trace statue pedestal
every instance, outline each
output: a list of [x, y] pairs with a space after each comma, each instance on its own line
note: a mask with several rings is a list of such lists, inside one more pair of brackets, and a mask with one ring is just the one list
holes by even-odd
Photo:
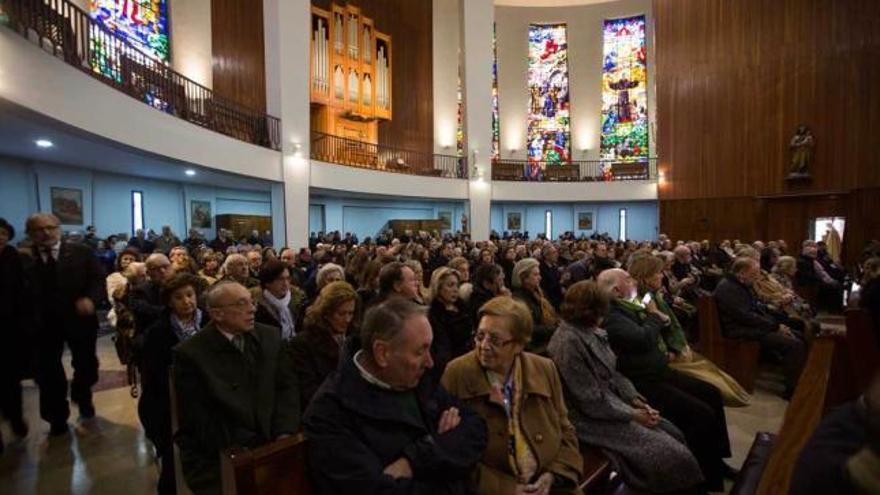
[[801, 173], [791, 172], [784, 180], [790, 185], [800, 185], [809, 184], [812, 180], [812, 176], [808, 173]]

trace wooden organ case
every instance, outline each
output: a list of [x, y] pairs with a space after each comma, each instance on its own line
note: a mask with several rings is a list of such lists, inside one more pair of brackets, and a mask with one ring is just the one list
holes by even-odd
[[392, 90], [391, 37], [375, 30], [373, 20], [363, 16], [357, 6], [332, 4], [331, 12], [312, 6], [311, 60], [310, 75], [311, 126], [313, 134], [312, 151], [316, 158], [334, 162], [351, 161], [353, 165], [377, 166], [378, 121], [392, 119]]

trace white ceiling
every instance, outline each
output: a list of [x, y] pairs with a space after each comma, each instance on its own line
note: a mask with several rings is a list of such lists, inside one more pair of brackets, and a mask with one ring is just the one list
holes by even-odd
[[[267, 191], [271, 191], [271, 182], [213, 170], [151, 154], [89, 133], [7, 101], [0, 98], [0, 155], [34, 161], [70, 165], [103, 172], [202, 185], [219, 187]], [[55, 145], [47, 150], [36, 147], [33, 141], [43, 138], [51, 140]], [[194, 169], [197, 173], [193, 178], [184, 174], [185, 169]]]
[[495, 0], [494, 3], [497, 6], [528, 7], [559, 7], [578, 6], [611, 2], [616, 0]]

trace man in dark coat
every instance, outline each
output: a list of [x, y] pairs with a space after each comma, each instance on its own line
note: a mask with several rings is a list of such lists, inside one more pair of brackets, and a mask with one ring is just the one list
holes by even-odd
[[164, 305], [161, 300], [160, 294], [162, 285], [171, 272], [170, 261], [165, 254], [153, 253], [145, 261], [147, 276], [147, 280], [131, 289], [129, 296], [129, 307], [135, 317], [135, 326], [137, 334], [141, 335], [153, 324], [159, 319], [165, 309]]
[[719, 283], [714, 292], [714, 296], [717, 306], [722, 333], [728, 338], [758, 341], [765, 352], [779, 356], [785, 369], [786, 381], [785, 397], [791, 397], [804, 364], [806, 353], [806, 346], [802, 336], [794, 330], [781, 323], [761, 307], [752, 293], [751, 286], [760, 275], [760, 266], [757, 260], [746, 257], [736, 258], [731, 266], [730, 273]]
[[352, 356], [344, 357], [339, 369], [325, 381], [306, 410], [304, 422], [305, 432], [309, 440], [309, 461], [316, 493], [403, 494], [464, 494], [472, 468], [479, 462], [487, 442], [486, 426], [481, 417], [461, 406], [440, 387], [422, 377], [433, 365], [430, 350], [432, 332], [423, 307], [401, 298], [392, 298], [368, 310], [365, 316], [361, 337], [364, 348]]
[[[0, 413], [9, 421], [16, 436], [20, 438], [27, 436], [28, 427], [23, 417], [21, 380], [26, 375], [31, 354], [31, 344], [28, 333], [29, 317], [28, 306], [32, 301], [27, 297], [21, 257], [9, 241], [14, 238], [15, 230], [5, 219], [0, 218], [0, 319], [3, 323], [3, 344], [0, 348]], [[3, 440], [0, 434], [0, 453], [3, 449]]]
[[61, 243], [60, 220], [52, 214], [38, 213], [28, 218], [26, 228], [33, 245], [33, 253], [23, 258], [24, 271], [33, 303], [38, 357], [37, 381], [40, 389], [40, 414], [51, 426], [50, 435], [60, 435], [68, 432], [67, 420], [70, 412], [67, 400], [68, 390], [67, 378], [61, 360], [66, 343], [71, 352], [74, 374], [70, 389], [70, 399], [78, 405], [81, 417], [87, 420], [95, 415], [91, 389], [98, 379], [98, 362], [96, 354], [96, 344], [98, 324], [95, 307], [102, 299], [104, 292], [104, 273], [88, 245]]
[[551, 244], [546, 244], [542, 250], [542, 258], [540, 262], [541, 286], [544, 295], [557, 312], [562, 301], [561, 273], [558, 264], [559, 253], [556, 247]]
[[174, 377], [181, 425], [175, 435], [186, 482], [194, 493], [219, 493], [221, 485], [219, 452], [232, 447], [254, 448], [298, 431], [300, 415], [298, 386], [277, 329], [254, 323], [254, 305], [249, 290], [236, 282], [222, 281], [211, 287], [206, 302], [212, 322], [191, 338], [176, 347], [174, 353]]

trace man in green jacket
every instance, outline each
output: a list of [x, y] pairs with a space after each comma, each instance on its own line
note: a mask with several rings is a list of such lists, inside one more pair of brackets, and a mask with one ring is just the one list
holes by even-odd
[[179, 428], [175, 435], [186, 482], [194, 493], [221, 493], [219, 452], [232, 447], [252, 448], [294, 433], [299, 429], [300, 413], [298, 385], [281, 342], [279, 331], [272, 327], [254, 323], [255, 307], [249, 291], [237, 282], [223, 281], [213, 286], [207, 296], [207, 307], [212, 321], [195, 336], [175, 347], [174, 368], [175, 391], [178, 398]]

